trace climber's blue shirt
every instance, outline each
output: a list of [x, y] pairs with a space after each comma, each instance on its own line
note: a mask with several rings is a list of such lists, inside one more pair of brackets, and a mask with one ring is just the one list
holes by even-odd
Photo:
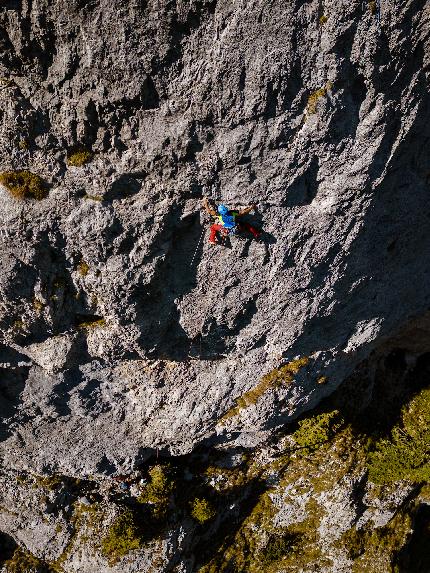
[[231, 229], [235, 227], [236, 225], [236, 217], [238, 216], [238, 212], [234, 211], [230, 211], [226, 214], [218, 215], [218, 219], [219, 219], [221, 225], [227, 229]]

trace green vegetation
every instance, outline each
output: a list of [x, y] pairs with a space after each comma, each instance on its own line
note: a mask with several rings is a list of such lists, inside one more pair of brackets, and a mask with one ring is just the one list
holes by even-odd
[[257, 503], [249, 515], [244, 521], [234, 537], [229, 544], [222, 544], [213, 559], [207, 564], [200, 569], [199, 573], [225, 573], [229, 571], [234, 571], [250, 573], [260, 573], [263, 571], [261, 561], [261, 555], [258, 549], [261, 544], [260, 539], [263, 533], [267, 531], [272, 533], [274, 530], [272, 523], [272, 519], [276, 509], [273, 505], [269, 494], [270, 490], [261, 495]]
[[321, 17], [320, 15], [319, 21], [320, 25], [324, 25], [328, 20], [328, 17], [326, 15], [322, 15]]
[[83, 198], [88, 200], [92, 200], [97, 202], [101, 202], [103, 200], [103, 196], [101, 195], [91, 195], [85, 194]]
[[47, 563], [35, 556], [27, 550], [20, 547], [17, 547], [14, 552], [13, 556], [5, 562], [3, 565], [7, 573], [54, 573], [55, 569], [51, 568]]
[[259, 384], [244, 394], [236, 400], [236, 405], [227, 412], [220, 421], [221, 423], [230, 418], [239, 414], [241, 410], [255, 404], [261, 396], [271, 389], [284, 385], [288, 385], [292, 383], [295, 376], [301, 368], [308, 364], [310, 358], [303, 357], [287, 364], [279, 368], [274, 369], [267, 374], [263, 376]]
[[20, 200], [27, 199], [32, 199], [41, 200], [48, 196], [48, 191], [47, 185], [41, 177], [26, 170], [23, 171], [7, 172], [0, 173], [0, 183], [5, 186], [13, 197]]
[[64, 482], [64, 478], [59, 475], [54, 474], [51, 476], [44, 476], [34, 475], [33, 477], [35, 486], [46, 489], [51, 491], [56, 489], [60, 487]]
[[376, 15], [377, 10], [376, 1], [377, 0], [373, 0], [368, 2], [368, 8], [372, 15]]
[[214, 518], [216, 514], [215, 510], [209, 502], [205, 499], [200, 499], [196, 498], [192, 503], [192, 507], [191, 514], [193, 518], [201, 524], [203, 524], [208, 521]]
[[175, 484], [170, 466], [156, 465], [149, 470], [150, 481], [143, 489], [137, 500], [141, 503], [148, 503], [152, 505], [152, 513], [155, 518], [163, 518], [166, 514], [170, 501], [171, 496], [175, 488]]
[[307, 114], [310, 115], [315, 114], [317, 110], [317, 104], [320, 99], [326, 95], [328, 91], [332, 88], [332, 82], [327, 82], [325, 86], [319, 89], [314, 92], [308, 97], [307, 108]]
[[265, 568], [280, 560], [295, 547], [293, 544], [296, 538], [288, 534], [286, 535], [275, 535], [270, 538], [262, 553], [262, 563], [265, 567]]
[[34, 297], [32, 301], [32, 305], [34, 310], [39, 314], [41, 313], [44, 307], [44, 305], [42, 301], [41, 301], [36, 297]]
[[294, 432], [293, 437], [296, 443], [301, 448], [305, 448], [301, 455], [306, 455], [316, 449], [323, 444], [329, 442], [343, 425], [343, 421], [338, 411], [334, 411], [323, 413], [304, 419], [299, 422], [299, 428]]
[[88, 273], [90, 268], [86, 261], [82, 260], [81, 260], [77, 267], [77, 270], [79, 274], [83, 277], [85, 277]]
[[369, 457], [369, 479], [378, 484], [388, 483], [404, 479], [408, 479], [415, 482], [430, 481], [430, 387], [423, 390], [411, 400], [409, 404], [402, 409], [401, 422], [392, 429], [391, 439], [383, 439], [377, 442], [375, 450]]
[[142, 547], [142, 540], [138, 525], [137, 525], [132, 510], [126, 509], [123, 513], [119, 515], [111, 525], [107, 533], [101, 540], [101, 549], [104, 556], [108, 559], [110, 564], [113, 564], [132, 550], [136, 550]]
[[86, 320], [81, 322], [78, 324], [78, 328], [87, 329], [97, 328], [101, 328], [106, 326], [106, 322], [104, 318], [98, 318], [96, 319]]
[[67, 161], [68, 165], [76, 167], [80, 167], [89, 162], [93, 159], [94, 155], [92, 152], [84, 148], [79, 148], [68, 155]]
[[392, 565], [395, 557], [408, 540], [410, 534], [412, 523], [411, 514], [407, 511], [401, 511], [392, 518], [386, 526], [378, 528], [364, 527], [358, 530], [354, 526], [343, 534], [336, 544], [339, 548], [346, 549], [349, 559], [353, 560], [352, 573], [377, 573], [380, 571], [397, 571]]
[[18, 142], [18, 148], [23, 151], [26, 150], [28, 150], [29, 146], [28, 140], [22, 139]]

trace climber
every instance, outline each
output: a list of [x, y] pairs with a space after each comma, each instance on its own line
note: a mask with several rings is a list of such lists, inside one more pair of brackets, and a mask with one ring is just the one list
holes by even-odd
[[246, 222], [237, 220], [241, 217], [256, 209], [256, 205], [254, 204], [247, 208], [239, 211], [234, 211], [230, 210], [223, 204], [219, 205], [216, 212], [210, 205], [206, 197], [203, 200], [203, 206], [209, 215], [217, 218], [219, 222], [212, 224], [209, 239], [209, 243], [213, 245], [217, 244], [217, 233], [220, 232], [223, 237], [225, 237], [230, 234], [235, 234], [238, 232], [247, 231], [251, 233], [255, 239], [259, 238], [262, 233]]

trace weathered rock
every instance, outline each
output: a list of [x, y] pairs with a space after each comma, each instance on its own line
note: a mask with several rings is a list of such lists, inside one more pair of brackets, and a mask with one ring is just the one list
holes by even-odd
[[[186, 455], [197, 447], [252, 448], [265, 444], [277, 431], [328, 396], [377, 350], [383, 354], [391, 348], [407, 349], [410, 363], [429, 350], [430, 267], [429, 176], [430, 171], [429, 38], [429, 5], [423, 0], [409, 0], [401, 6], [382, 1], [380, 23], [374, 11], [380, 3], [269, 2], [212, 0], [127, 2], [99, 0], [90, 3], [7, 0], [0, 9], [1, 172], [27, 169], [42, 176], [49, 185], [48, 198], [17, 200], [0, 184], [0, 327], [1, 331], [0, 366], [6, 385], [2, 416], [0, 449], [5, 469], [102, 478], [117, 472], [128, 473], [153, 455]], [[200, 210], [203, 195], [233, 207], [258, 205], [249, 219], [265, 231], [258, 242], [244, 236], [231, 237], [230, 245], [213, 247], [207, 243], [208, 218]], [[269, 384], [251, 395], [266, 374], [304, 356], [310, 359], [287, 384]], [[94, 152], [93, 160], [75, 167], [70, 156], [82, 147]], [[84, 565], [76, 556], [71, 570], [103, 570], [101, 563]], [[348, 488], [338, 490], [340, 506]], [[28, 537], [19, 539], [34, 550]]]

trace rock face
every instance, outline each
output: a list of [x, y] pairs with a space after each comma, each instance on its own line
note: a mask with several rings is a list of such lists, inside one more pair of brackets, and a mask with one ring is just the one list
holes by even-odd
[[[262, 448], [286, 425], [330, 395], [369, 358], [401, 347], [410, 366], [430, 348], [427, 311], [430, 307], [430, 185], [429, 6], [425, 0], [409, 0], [400, 6], [391, 2], [247, 1], [201, 0], [59, 1], [5, 0], [0, 8], [1, 172], [34, 172], [44, 179], [50, 192], [42, 200], [16, 198], [5, 183], [0, 186], [1, 451], [5, 480], [17, 472], [102, 480], [116, 473], [129, 473], [154, 456], [185, 456], [197, 448]], [[258, 242], [243, 234], [215, 247], [208, 244], [209, 217], [200, 209], [203, 195], [234, 208], [258, 206], [247, 220], [264, 231]], [[16, 519], [1, 526], [40, 557], [56, 560], [71, 540], [40, 535], [39, 541], [18, 535]], [[63, 563], [69, 571], [142, 571], [144, 561], [138, 559], [117, 569], [76, 556]], [[185, 524], [173, 541], [164, 541], [161, 560], [154, 570], [172, 571], [175, 556], [192, 532]], [[335, 504], [341, 506], [350, 482], [338, 485]], [[198, 561], [191, 558], [176, 571], [192, 571]], [[301, 359], [284, 380], [277, 372]], [[348, 528], [356, 511], [343, 509]], [[337, 571], [351, 569], [348, 560], [339, 560]], [[84, 149], [94, 154], [80, 161]]]

